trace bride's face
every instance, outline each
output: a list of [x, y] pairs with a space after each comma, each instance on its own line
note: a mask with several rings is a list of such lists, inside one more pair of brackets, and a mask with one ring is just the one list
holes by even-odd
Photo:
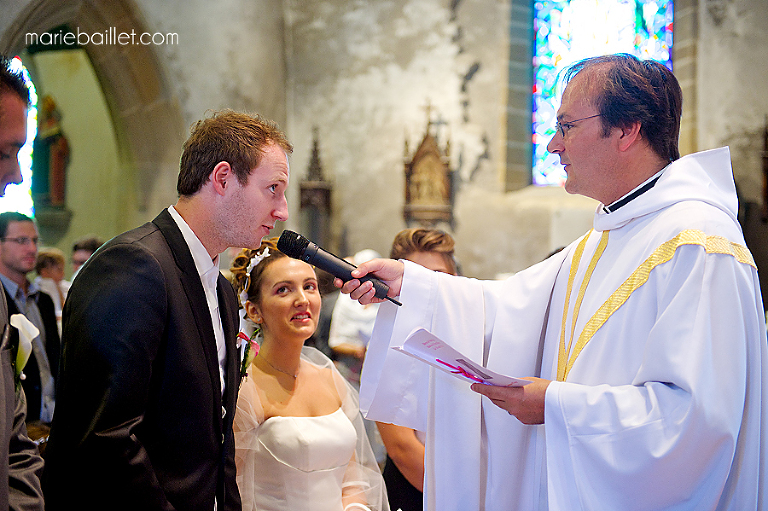
[[290, 338], [300, 338], [302, 343], [314, 333], [317, 327], [321, 303], [316, 274], [311, 266], [305, 262], [287, 257], [282, 257], [269, 264], [262, 275], [260, 303], [256, 304], [248, 302], [247, 312], [250, 319], [261, 325], [265, 336], [270, 336], [278, 340]]

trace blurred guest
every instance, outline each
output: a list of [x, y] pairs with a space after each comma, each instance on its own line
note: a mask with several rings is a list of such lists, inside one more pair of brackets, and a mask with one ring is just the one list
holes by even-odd
[[72, 280], [76, 276], [80, 268], [103, 243], [102, 239], [96, 236], [90, 235], [78, 239], [73, 245], [71, 261], [73, 273]]
[[[340, 296], [336, 301], [331, 318], [328, 344], [334, 352], [339, 363], [337, 365], [345, 378], [358, 388], [360, 383], [360, 375], [367, 347], [374, 325], [378, 309], [378, 304], [361, 305], [360, 303], [345, 296]], [[366, 261], [379, 257], [378, 253], [370, 249], [366, 249], [358, 252], [350, 258], [350, 262], [356, 266]]]
[[70, 286], [70, 282], [64, 280], [65, 262], [65, 257], [63, 252], [59, 249], [54, 247], [39, 249], [35, 266], [35, 270], [38, 275], [33, 282], [40, 290], [46, 293], [53, 299], [59, 333], [61, 336], [62, 324], [62, 308], [68, 291]]
[[309, 509], [316, 511], [360, 511], [389, 509], [383, 481], [367, 439], [359, 409], [357, 392], [341, 375], [330, 360], [319, 351], [303, 344], [317, 329], [321, 300], [316, 273], [309, 264], [286, 256], [277, 250], [275, 240], [265, 240], [257, 250], [246, 249], [233, 262], [232, 271], [242, 305], [256, 329], [250, 340], [244, 338], [243, 374], [234, 426], [236, 449], [237, 478], [244, 510], [275, 511]]
[[21, 313], [39, 330], [39, 335], [32, 340], [32, 352], [24, 369], [25, 378], [21, 382], [27, 397], [27, 421], [39, 420], [46, 424], [51, 422], [55, 405], [55, 383], [61, 346], [53, 299], [46, 293], [39, 290], [36, 285], [28, 280], [27, 274], [35, 268], [39, 237], [37, 227], [32, 219], [18, 212], [0, 212], [0, 279], [5, 290], [10, 315]]
[[[386, 464], [383, 471], [391, 508], [406, 511], [423, 510], [423, 495], [425, 443], [426, 433], [414, 429], [378, 421], [377, 425], [387, 453]], [[457, 275], [457, 263], [454, 256], [454, 239], [448, 234], [439, 230], [416, 228], [402, 230], [395, 236], [390, 253], [391, 259], [405, 259], [421, 265], [429, 269], [453, 275]]]

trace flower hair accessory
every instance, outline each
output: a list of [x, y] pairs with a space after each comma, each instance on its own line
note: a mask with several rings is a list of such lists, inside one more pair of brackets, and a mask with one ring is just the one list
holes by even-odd
[[263, 260], [270, 255], [269, 251], [269, 247], [265, 247], [261, 254], [256, 254], [252, 257], [246, 270], [246, 279], [245, 284], [240, 294], [241, 305], [245, 308], [245, 303], [248, 299], [247, 291], [250, 286], [250, 276], [253, 269]]

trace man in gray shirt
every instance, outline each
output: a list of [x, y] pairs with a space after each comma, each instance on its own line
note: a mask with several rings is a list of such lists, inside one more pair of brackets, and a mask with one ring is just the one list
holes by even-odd
[[9, 315], [21, 313], [39, 330], [39, 335], [32, 339], [32, 353], [24, 368], [25, 377], [21, 382], [27, 398], [27, 421], [39, 421], [48, 425], [52, 420], [55, 402], [54, 385], [60, 350], [60, 342], [53, 299], [28, 279], [26, 275], [34, 269], [36, 260], [39, 235], [34, 221], [22, 213], [14, 212], [0, 213], [0, 281], [5, 289]]

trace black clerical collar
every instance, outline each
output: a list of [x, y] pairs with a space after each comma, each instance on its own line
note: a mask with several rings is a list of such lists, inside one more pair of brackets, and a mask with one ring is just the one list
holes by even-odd
[[603, 207], [604, 213], [611, 213], [616, 211], [652, 188], [661, 176], [661, 171], [658, 174], [642, 185], [622, 198], [609, 205]]

